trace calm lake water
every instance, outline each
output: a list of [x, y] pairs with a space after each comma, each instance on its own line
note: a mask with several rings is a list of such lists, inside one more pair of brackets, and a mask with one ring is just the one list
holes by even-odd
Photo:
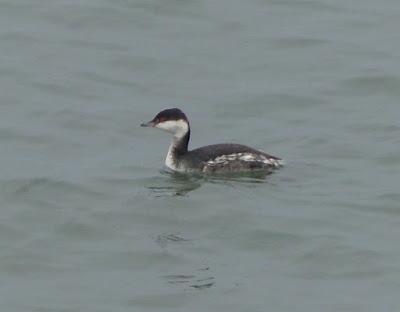
[[[135, 311], [246, 311], [250, 312], [279, 311], [400, 311], [400, 39], [399, 0], [372, 1], [286, 0], [97, 0], [4, 0], [0, 2], [0, 302], [2, 311], [68, 312]], [[247, 178], [220, 179], [171, 176], [161, 171], [170, 138], [166, 133], [138, 127], [162, 109], [170, 107], [181, 107], [190, 118], [192, 127], [191, 147], [224, 142], [244, 143], [285, 159], [287, 166], [265, 179]]]

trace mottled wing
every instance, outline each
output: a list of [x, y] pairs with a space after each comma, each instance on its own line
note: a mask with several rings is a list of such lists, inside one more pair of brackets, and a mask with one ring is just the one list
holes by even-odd
[[214, 172], [231, 172], [246, 171], [267, 170], [271, 170], [281, 166], [281, 160], [278, 158], [244, 145], [234, 144], [219, 144], [215, 145], [211, 145], [190, 151], [192, 159], [196, 159], [203, 172], [213, 173]]

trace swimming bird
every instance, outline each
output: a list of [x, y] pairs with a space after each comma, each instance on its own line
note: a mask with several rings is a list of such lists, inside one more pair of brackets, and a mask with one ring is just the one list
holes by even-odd
[[219, 144], [209, 145], [188, 151], [188, 147], [190, 138], [190, 125], [188, 119], [181, 109], [175, 108], [170, 108], [159, 112], [151, 121], [141, 124], [142, 127], [152, 127], [160, 129], [172, 134], [173, 138], [168, 150], [165, 161], [165, 165], [172, 171], [186, 173], [190, 172], [207, 173], [229, 173], [252, 172], [269, 172], [282, 166], [283, 162], [280, 158], [273, 156], [245, 145], [237, 144]]

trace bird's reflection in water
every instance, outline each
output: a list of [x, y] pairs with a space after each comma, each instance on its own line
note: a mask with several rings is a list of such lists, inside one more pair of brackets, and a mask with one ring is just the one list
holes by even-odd
[[177, 196], [185, 196], [190, 192], [200, 188], [205, 183], [223, 184], [234, 187], [234, 184], [239, 183], [244, 186], [254, 187], [254, 184], [260, 184], [268, 182], [266, 178], [272, 173], [270, 172], [264, 172], [235, 173], [212, 175], [188, 174], [173, 172], [165, 170], [160, 170], [161, 176], [155, 177], [151, 180], [151, 185], [147, 186], [148, 189], [154, 197]]
[[151, 193], [154, 197], [177, 196], [184, 196], [188, 194], [188, 193], [201, 187], [201, 177], [184, 174], [163, 170], [160, 170], [161, 176], [162, 177], [158, 176], [151, 180], [151, 185], [147, 186], [147, 188]]
[[222, 183], [237, 182], [250, 185], [255, 184], [261, 184], [266, 182], [266, 178], [273, 172], [257, 171], [259, 172], [237, 173], [222, 174], [214, 175], [204, 176], [204, 181], [206, 181], [212, 183]]

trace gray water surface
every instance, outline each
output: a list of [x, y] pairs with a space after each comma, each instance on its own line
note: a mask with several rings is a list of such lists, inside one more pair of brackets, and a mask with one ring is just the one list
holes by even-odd
[[[399, 1], [257, 0], [201, 0], [25, 1], [4, 0], [0, 2], [0, 301], [1, 311], [38, 311], [43, 312], [98, 311], [305, 311], [398, 311], [400, 307], [400, 168], [400, 70]], [[191, 147], [224, 142], [244, 143], [285, 159], [287, 166], [264, 179], [179, 177], [161, 171], [170, 138], [165, 133], [138, 127], [161, 109], [178, 106], [188, 114], [192, 127]]]

